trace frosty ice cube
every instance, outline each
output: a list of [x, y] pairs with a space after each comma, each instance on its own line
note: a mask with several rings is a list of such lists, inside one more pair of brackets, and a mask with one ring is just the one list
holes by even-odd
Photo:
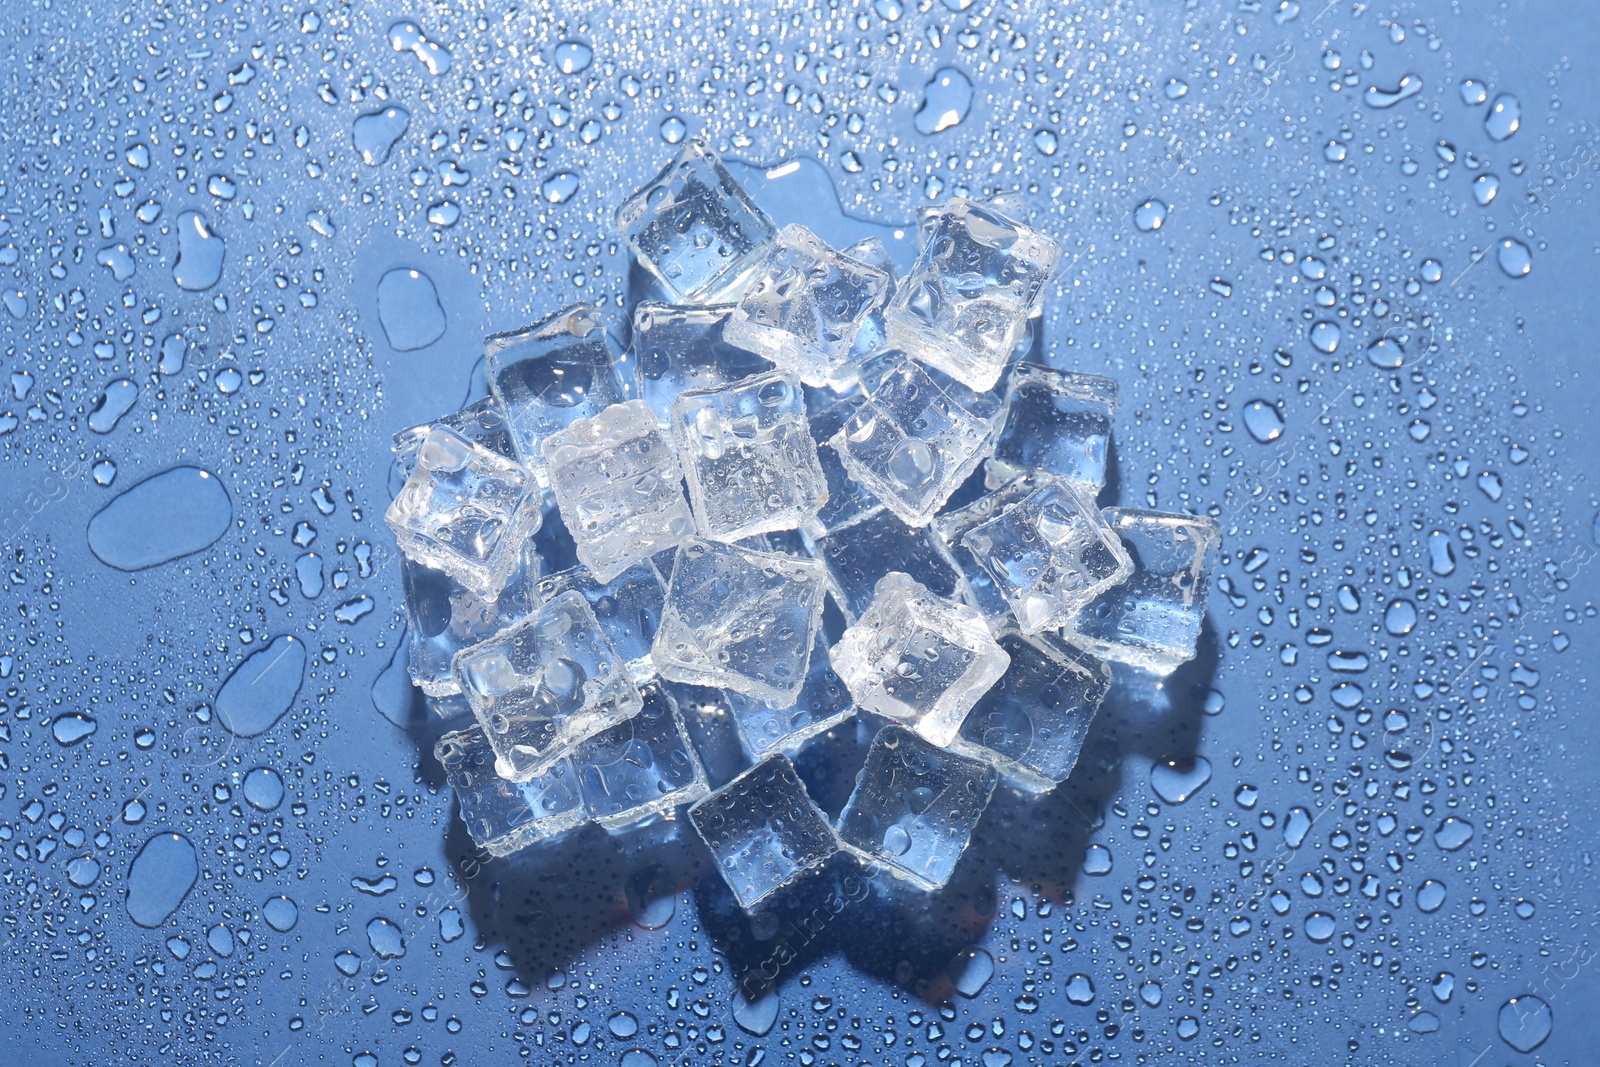
[[677, 159], [669, 163], [653, 180], [622, 203], [616, 214], [616, 225], [639, 264], [657, 278], [675, 303], [710, 304], [736, 294], [761, 261], [772, 240], [775, 227], [702, 141], [690, 140]]
[[960, 508], [948, 511], [936, 517], [932, 526], [949, 561], [961, 577], [961, 599], [977, 610], [990, 624], [991, 631], [997, 631], [1013, 621], [1009, 604], [991, 576], [979, 563], [962, 540], [966, 533], [999, 515], [1008, 506], [1027, 497], [1042, 484], [1045, 476], [1027, 471], [1002, 487]]
[[673, 405], [673, 431], [698, 530], [706, 538], [730, 542], [768, 531], [795, 529], [826, 502], [825, 482], [808, 426], [802, 388], [792, 376], [775, 370], [717, 389], [695, 390], [681, 394]]
[[394, 434], [392, 447], [404, 477], [409, 477], [415, 467], [416, 456], [429, 431], [435, 426], [445, 426], [477, 445], [508, 459], [516, 458], [507, 420], [493, 396], [484, 398], [456, 412], [442, 416], [429, 422], [406, 428]]
[[914, 359], [904, 359], [871, 390], [866, 401], [854, 411], [830, 442], [853, 478], [872, 491], [909, 526], [925, 526], [975, 468], [988, 451], [1003, 413], [993, 398], [978, 397], [955, 383], [941, 383]]
[[784, 227], [726, 325], [725, 336], [731, 342], [759, 354], [813, 386], [849, 381], [851, 354], [859, 329], [885, 301], [890, 283], [887, 273], [843, 256], [799, 224]]
[[543, 440], [541, 447], [546, 475], [580, 560], [604, 584], [632, 565], [674, 547], [692, 530], [692, 518], [682, 490], [682, 476], [677, 462], [647, 402], [636, 400], [608, 407], [592, 418], [580, 419]]
[[953, 598], [960, 594], [960, 575], [941, 548], [935, 535], [926, 527], [915, 528], [907, 526], [881, 506], [855, 522], [827, 534], [816, 542], [816, 556], [825, 563], [837, 598], [848, 620], [855, 620], [867, 610], [873, 599], [876, 584], [888, 568], [904, 572], [940, 597]]
[[816, 561], [751, 550], [743, 547], [688, 539], [677, 550], [660, 627], [651, 653], [662, 676], [679, 682], [732, 689], [780, 707], [794, 703], [805, 683], [813, 640], [820, 624], [825, 576], [823, 565]]
[[997, 779], [996, 770], [982, 760], [945, 750], [901, 726], [887, 726], [874, 737], [854, 789], [837, 822], [838, 837], [847, 850], [922, 889], [932, 891], [946, 885], [992, 795]]
[[804, 684], [797, 698], [785, 706], [777, 706], [735, 691], [727, 691], [726, 698], [744, 747], [758, 759], [774, 751], [796, 751], [812, 738], [829, 730], [852, 717], [856, 709], [848, 689], [832, 668], [822, 634], [819, 633], [811, 653]]
[[456, 655], [452, 668], [500, 761], [502, 775], [523, 782], [537, 775], [567, 753], [574, 743], [633, 715], [641, 707], [641, 697], [623, 662], [608, 642], [585, 598], [572, 590], [556, 596], [516, 625]]
[[739, 905], [747, 910], [838, 852], [838, 842], [824, 814], [812, 800], [789, 760], [780, 755], [765, 759], [689, 809], [689, 819], [707, 847]]
[[524, 545], [540, 525], [539, 491], [531, 474], [518, 464], [477, 445], [447, 427], [433, 427], [416, 453], [416, 466], [386, 511], [385, 518], [406, 557], [444, 572], [482, 598], [493, 599], [515, 567]]
[[670, 426], [672, 402], [678, 394], [689, 390], [717, 388], [770, 369], [770, 362], [725, 340], [723, 328], [735, 305], [730, 304], [702, 306], [641, 302], [633, 313], [632, 351], [641, 397], [651, 405], [661, 426]]
[[485, 341], [485, 359], [490, 388], [506, 416], [516, 453], [529, 468], [539, 470], [542, 464], [541, 441], [579, 419], [594, 416], [609, 406], [626, 399], [618, 368], [619, 355], [597, 307], [580, 304], [567, 307], [531, 326], [516, 331], [491, 335]]
[[403, 561], [402, 572], [407, 610], [408, 671], [412, 681], [430, 696], [446, 696], [461, 692], [451, 667], [454, 654], [503, 630], [526, 616], [538, 602], [532, 589], [539, 572], [539, 560], [531, 545], [524, 548], [517, 565], [499, 592], [492, 598], [482, 598], [445, 573], [408, 559]]
[[1054, 239], [988, 206], [953, 198], [929, 225], [921, 251], [909, 275], [900, 282], [885, 314], [890, 344], [911, 352], [975, 390], [992, 389], [1026, 329], [1026, 325], [1060, 259], [1060, 246]]
[[832, 664], [849, 689], [859, 707], [910, 726], [934, 744], [946, 745], [955, 737], [967, 712], [1007, 669], [1008, 657], [992, 636], [984, 620], [972, 608], [936, 596], [902, 572], [891, 571], [878, 581], [871, 606], [829, 652]]
[[1110, 667], [1088, 653], [1052, 637], [1031, 639], [1010, 631], [1000, 636], [998, 642], [1010, 658], [1010, 666], [1001, 681], [988, 691], [968, 715], [952, 748], [992, 763], [1013, 784], [1029, 792], [1045, 792], [1066, 779], [1076, 764], [1092, 719], [1112, 685]]
[[650, 655], [652, 642], [660, 622], [665, 596], [665, 585], [651, 561], [643, 561], [629, 567], [608, 582], [601, 582], [585, 568], [577, 566], [539, 578], [537, 600], [547, 602], [567, 591], [577, 592], [588, 602], [602, 631], [636, 683], [641, 685], [655, 677], [656, 669]]
[[1078, 612], [1066, 627], [1070, 639], [1102, 658], [1124, 662], [1158, 674], [1166, 674], [1193, 657], [1204, 617], [1209, 587], [1221, 539], [1219, 524], [1209, 517], [1162, 513], [1137, 509], [1107, 508], [1102, 513], [1132, 559], [1132, 572], [1126, 579], [1104, 592]]
[[1105, 485], [1107, 454], [1112, 420], [1119, 407], [1117, 382], [1105, 377], [1061, 371], [1035, 364], [1019, 363], [1011, 367], [1006, 388], [1007, 422], [985, 467], [985, 486], [994, 490], [1025, 471], [1041, 471], [1085, 486], [1092, 497]]
[[565, 759], [556, 762], [541, 775], [523, 783], [502, 778], [495, 770], [495, 754], [482, 729], [476, 725], [441, 736], [433, 752], [444, 768], [448, 783], [458, 798], [460, 817], [474, 843], [494, 857], [506, 856], [536, 842], [581, 825], [587, 818], [573, 767]]
[[649, 685], [642, 692], [642, 707], [638, 713], [577, 744], [570, 758], [576, 769], [585, 806], [591, 818], [610, 830], [643, 823], [668, 815], [675, 807], [697, 801], [709, 794], [705, 773], [691, 745], [676, 705], [658, 686]]
[[996, 584], [1024, 635], [1059, 628], [1080, 608], [1133, 572], [1129, 556], [1087, 495], [1075, 483], [1050, 479], [1028, 496], [1004, 509], [999, 515], [963, 534], [962, 543]]

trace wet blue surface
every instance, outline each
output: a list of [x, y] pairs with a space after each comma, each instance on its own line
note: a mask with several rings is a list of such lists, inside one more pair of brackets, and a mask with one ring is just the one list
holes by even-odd
[[[884, 0], [777, 17], [733, 7], [437, 5], [117, 5], [105, 12], [30, 0], [0, 11], [5, 92], [0, 130], [0, 513], [6, 557], [0, 651], [0, 976], [11, 1061], [43, 1064], [174, 1063], [1020, 1064], [1082, 1062], [1585, 1064], [1599, 1040], [1594, 825], [1600, 790], [1589, 681], [1597, 655], [1595, 287], [1600, 240], [1600, 16], [1565, 3], [1095, 2], [1043, 7]], [[1200, 657], [1162, 685], [1121, 674], [1070, 782], [1038, 802], [999, 796], [946, 890], [923, 899], [836, 868], [756, 922], [742, 914], [681, 822], [615, 838], [591, 828], [504, 862], [475, 855], [430, 754], [436, 730], [405, 686], [399, 562], [381, 516], [392, 490], [389, 435], [481, 395], [481, 339], [583, 297], [623, 312], [641, 293], [609, 220], [687, 135], [708, 137], [779, 223], [802, 221], [836, 244], [877, 235], [904, 267], [919, 207], [952, 195], [1016, 192], [1067, 251], [1039, 328], [1038, 358], [1120, 382], [1108, 502], [1215, 514], [1225, 542]], [[796, 762], [835, 811], [868, 739], [851, 729], [817, 740]], [[718, 721], [693, 724], [708, 766], [737, 766]], [[180, 503], [163, 494], [202, 469], [215, 484]]]

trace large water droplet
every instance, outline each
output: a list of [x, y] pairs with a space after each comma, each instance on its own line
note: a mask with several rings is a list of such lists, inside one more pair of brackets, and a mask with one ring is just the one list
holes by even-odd
[[1095, 995], [1095, 987], [1089, 976], [1085, 974], [1079, 973], [1071, 975], [1063, 989], [1069, 1003], [1082, 1006], [1093, 1002]]
[[1548, 1004], [1536, 995], [1524, 994], [1510, 999], [1500, 1009], [1497, 1019], [1497, 1030], [1502, 1039], [1518, 1052], [1527, 1053], [1536, 1049], [1549, 1037], [1553, 1023], [1552, 1013]]
[[119, 378], [108, 383], [86, 419], [89, 430], [101, 434], [110, 433], [124, 414], [131, 408], [138, 396], [138, 387], [129, 379]]
[[1135, 209], [1133, 218], [1136, 228], [1143, 232], [1152, 232], [1161, 229], [1167, 217], [1169, 210], [1168, 206], [1160, 200], [1150, 199], [1138, 205]]
[[305, 643], [291, 635], [279, 635], [267, 646], [245, 658], [224, 681], [214, 704], [217, 716], [222, 725], [238, 737], [253, 737], [269, 729], [292, 705], [302, 682], [307, 657]]
[[1524, 277], [1531, 273], [1532, 265], [1531, 252], [1527, 245], [1515, 238], [1505, 237], [1498, 242], [1496, 249], [1497, 262], [1501, 270], [1508, 276], [1514, 278]]
[[569, 40], [558, 44], [554, 50], [553, 55], [556, 67], [562, 74], [574, 74], [582, 71], [590, 65], [594, 54], [592, 48], [584, 42], [576, 40]]
[[1484, 128], [1489, 137], [1497, 142], [1507, 140], [1520, 129], [1520, 102], [1515, 96], [1503, 93], [1495, 97], [1484, 119]]
[[352, 128], [354, 144], [365, 164], [376, 167], [386, 162], [394, 146], [409, 126], [410, 112], [396, 106], [391, 106], [381, 110], [361, 115], [355, 119]]
[[1243, 407], [1242, 416], [1246, 429], [1257, 442], [1269, 443], [1281, 437], [1285, 429], [1285, 421], [1275, 406], [1264, 400], [1252, 400]]
[[1436, 912], [1444, 904], [1447, 894], [1447, 889], [1444, 883], [1434, 879], [1427, 879], [1419, 886], [1416, 896], [1416, 900], [1418, 907], [1422, 912], [1430, 914]]
[[1209, 781], [1212, 774], [1212, 766], [1206, 758], [1197, 755], [1186, 758], [1166, 758], [1155, 761], [1151, 768], [1151, 786], [1160, 798], [1170, 804], [1183, 804]]
[[946, 67], [938, 70], [926, 86], [924, 100], [914, 119], [915, 128], [922, 134], [934, 134], [956, 126], [966, 118], [973, 98], [973, 85], [964, 73], [954, 68]]
[[52, 736], [62, 745], [71, 745], [93, 734], [97, 729], [97, 721], [90, 716], [74, 712], [68, 712], [57, 716], [51, 723]]
[[659, 929], [671, 921], [675, 913], [677, 900], [676, 887], [669, 871], [661, 864], [649, 864], [634, 871], [625, 882], [624, 888], [628, 909], [634, 921], [644, 929], [652, 930]]
[[956, 954], [946, 968], [955, 991], [966, 997], [974, 997], [983, 989], [995, 972], [995, 964], [991, 955], [981, 947], [972, 946]]
[[225, 257], [226, 248], [222, 239], [211, 231], [205, 219], [198, 212], [187, 211], [180, 214], [177, 222], [178, 252], [172, 268], [175, 283], [182, 289], [189, 291], [202, 291], [210, 288], [219, 280]]
[[1309, 339], [1314, 348], [1326, 354], [1331, 354], [1337, 350], [1342, 336], [1340, 328], [1337, 324], [1331, 321], [1323, 320], [1314, 323], [1310, 328]]
[[386, 918], [378, 917], [369, 921], [366, 928], [367, 937], [372, 950], [379, 959], [394, 959], [404, 955], [405, 947], [402, 933], [399, 927]]
[[197, 878], [198, 868], [194, 847], [188, 839], [178, 833], [166, 832], [150, 838], [135, 858], [128, 873], [126, 908], [135, 923], [146, 928], [158, 927], [179, 908]]
[[1386, 631], [1392, 636], [1405, 636], [1411, 633], [1419, 619], [1414, 602], [1404, 599], [1397, 599], [1390, 602], [1385, 611], [1384, 624]]
[[445, 313], [440, 304], [436, 288], [431, 278], [420, 270], [405, 268], [394, 268], [385, 273], [379, 281], [377, 296], [379, 321], [390, 346], [397, 351], [405, 352], [424, 348], [434, 343], [444, 334], [447, 324]]
[[1471, 823], [1456, 816], [1449, 816], [1444, 819], [1434, 833], [1434, 841], [1442, 850], [1457, 851], [1470, 841], [1475, 831]]
[[290, 897], [278, 895], [269, 898], [264, 902], [261, 910], [263, 918], [271, 928], [279, 932], [286, 932], [293, 928], [298, 919], [298, 906]]
[[274, 769], [266, 767], [257, 767], [248, 772], [244, 777], [241, 784], [242, 792], [248, 804], [260, 811], [270, 811], [276, 809], [281, 802], [285, 791], [282, 779]]
[[182, 466], [157, 474], [130, 487], [93, 517], [86, 530], [90, 549], [101, 562], [122, 571], [136, 571], [161, 564], [199, 551], [213, 544], [231, 526], [232, 504], [216, 475], [201, 468]]
[[1333, 937], [1336, 927], [1334, 918], [1326, 912], [1313, 912], [1306, 917], [1304, 927], [1307, 937], [1314, 943], [1325, 943]]
[[402, 20], [393, 24], [388, 31], [388, 39], [393, 50], [397, 52], [409, 51], [419, 59], [431, 75], [439, 76], [447, 72], [451, 65], [451, 53], [441, 45], [429, 39], [417, 24], [410, 20]]
[[776, 1020], [780, 1006], [778, 992], [772, 987], [755, 992], [754, 998], [741, 986], [735, 995], [732, 1014], [735, 1022], [742, 1029], [755, 1036], [763, 1036], [770, 1031]]
[[1419, 93], [1423, 87], [1422, 79], [1419, 75], [1408, 73], [1401, 78], [1393, 90], [1382, 89], [1377, 86], [1368, 86], [1364, 95], [1365, 102], [1372, 107], [1381, 109], [1391, 107]]

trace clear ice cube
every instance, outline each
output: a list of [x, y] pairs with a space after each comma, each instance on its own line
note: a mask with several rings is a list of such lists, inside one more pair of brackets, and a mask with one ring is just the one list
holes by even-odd
[[1100, 657], [1126, 663], [1163, 675], [1194, 657], [1221, 539], [1220, 529], [1214, 518], [1122, 508], [1106, 508], [1102, 513], [1132, 559], [1132, 574], [1081, 609], [1067, 626], [1067, 637]]
[[516, 453], [526, 465], [542, 474], [541, 441], [579, 419], [593, 417], [609, 406], [627, 399], [619, 370], [621, 358], [598, 308], [585, 304], [568, 306], [535, 324], [516, 331], [491, 335], [485, 341], [485, 360], [490, 388], [505, 414]]
[[891, 280], [885, 272], [843, 256], [802, 226], [790, 224], [779, 233], [762, 266], [750, 282], [724, 330], [727, 340], [761, 355], [814, 387], [847, 382], [851, 375], [851, 355], [859, 329], [885, 301]]
[[773, 238], [774, 226], [702, 140], [686, 142], [683, 151], [651, 181], [621, 204], [616, 214], [616, 225], [639, 264], [658, 280], [675, 303], [708, 304], [734, 296], [760, 264]]
[[452, 664], [455, 674], [500, 761], [500, 773], [515, 780], [529, 780], [567, 753], [575, 743], [637, 713], [642, 698], [626, 667], [605, 636], [587, 601], [575, 590], [558, 594], [516, 625], [459, 653]]
[[404, 477], [409, 477], [415, 468], [416, 456], [429, 431], [435, 426], [445, 426], [477, 445], [508, 459], [516, 458], [507, 420], [497, 401], [490, 395], [456, 412], [442, 416], [430, 422], [406, 428], [394, 434], [392, 448]]
[[484, 599], [445, 573], [411, 560], [403, 560], [402, 573], [407, 609], [408, 672], [413, 682], [429, 696], [447, 696], [461, 692], [451, 667], [454, 654], [508, 627], [527, 615], [538, 602], [533, 589], [541, 565], [530, 544], [523, 550], [517, 566], [495, 597]]
[[925, 526], [987, 454], [1004, 411], [992, 398], [980, 397], [954, 383], [941, 383], [915, 360], [905, 359], [881, 380], [830, 441], [850, 475], [875, 494], [909, 526]]
[[1043, 484], [1045, 476], [1028, 471], [996, 490], [986, 494], [960, 508], [949, 510], [937, 516], [932, 525], [951, 564], [961, 576], [961, 599], [974, 608], [989, 621], [991, 630], [997, 632], [1012, 622], [1010, 605], [990, 574], [982, 567], [962, 540], [967, 532], [991, 520], [1012, 504], [1025, 498]]
[[809, 429], [801, 384], [780, 370], [743, 379], [725, 387], [681, 393], [673, 405], [673, 431], [698, 530], [709, 539], [731, 542], [764, 532], [797, 528], [824, 505], [827, 489]]
[[969, 713], [952, 748], [992, 763], [1012, 784], [1032, 793], [1044, 792], [1065, 781], [1076, 764], [1093, 717], [1111, 687], [1111, 669], [1094, 656], [1049, 635], [1034, 639], [1009, 631], [997, 639], [1010, 658], [1010, 666], [1000, 682], [990, 689]]
[[735, 691], [727, 691], [726, 698], [744, 747], [758, 760], [773, 751], [796, 751], [812, 738], [853, 717], [855, 705], [848, 689], [832, 668], [822, 634], [819, 633], [812, 649], [804, 684], [797, 698], [786, 706], [777, 706]]
[[672, 403], [678, 394], [690, 390], [718, 388], [772, 368], [770, 362], [725, 340], [724, 327], [735, 305], [729, 304], [702, 306], [641, 302], [633, 313], [632, 351], [641, 397], [651, 405], [661, 426], [670, 426]]
[[680, 467], [649, 405], [641, 399], [610, 406], [591, 418], [580, 419], [543, 440], [541, 447], [546, 475], [580, 561], [604, 584], [631, 566], [677, 545], [694, 527], [683, 493]]
[[1026, 330], [1026, 325], [1060, 259], [1060, 246], [1054, 239], [988, 206], [953, 198], [928, 224], [921, 251], [910, 273], [898, 285], [885, 314], [890, 344], [912, 353], [975, 390], [991, 390]]
[[587, 818], [575, 772], [568, 760], [559, 760], [542, 774], [526, 782], [514, 782], [500, 776], [495, 769], [496, 756], [482, 729], [476, 725], [441, 736], [433, 752], [443, 767], [447, 781], [457, 797], [460, 817], [474, 843], [494, 857], [504, 856], [582, 824]]
[[904, 573], [891, 571], [878, 581], [871, 606], [829, 651], [833, 667], [844, 680], [859, 707], [911, 727], [934, 744], [945, 745], [953, 740], [970, 708], [1006, 671], [1008, 658], [974, 608], [935, 596]]
[[1010, 369], [1006, 389], [1007, 420], [984, 470], [986, 487], [995, 490], [1025, 471], [1041, 471], [1079, 484], [1095, 495], [1104, 487], [1111, 423], [1119, 408], [1119, 388], [1114, 380], [1094, 375], [1065, 372], [1031, 363], [1016, 363]]
[[815, 561], [700, 540], [686, 540], [677, 550], [660, 627], [653, 646], [653, 657], [662, 676], [683, 683], [732, 689], [779, 707], [793, 704], [805, 683], [813, 641], [820, 624], [825, 577], [823, 565]]
[[816, 556], [826, 565], [833, 588], [845, 616], [852, 622], [866, 612], [874, 597], [876, 583], [889, 567], [909, 575], [939, 597], [954, 598], [960, 594], [961, 577], [928, 527], [909, 527], [881, 506], [859, 520], [830, 533], [815, 542]]
[[997, 772], [983, 760], [946, 750], [903, 727], [887, 726], [874, 737], [854, 789], [837, 822], [838, 837], [847, 850], [922, 889], [933, 891], [946, 885], [996, 787]]
[[602, 631], [636, 683], [641, 686], [655, 677], [656, 669], [651, 656], [651, 646], [661, 620], [665, 596], [665, 584], [651, 561], [642, 561], [627, 568], [608, 582], [601, 582], [584, 567], [569, 568], [540, 578], [537, 584], [537, 600], [547, 602], [568, 591], [575, 591], [588, 602]]
[[524, 546], [541, 524], [540, 493], [532, 475], [520, 465], [479, 446], [445, 426], [431, 429], [416, 452], [416, 465], [384, 515], [403, 553], [410, 559], [442, 571], [484, 599], [493, 599], [517, 565]]
[[689, 809], [689, 818], [741, 907], [749, 909], [838, 852], [838, 841], [823, 812], [815, 805], [789, 760], [778, 754], [757, 764]]
[[1085, 604], [1133, 573], [1128, 554], [1085, 492], [1074, 483], [1050, 479], [1032, 493], [1002, 510], [998, 515], [966, 532], [961, 540], [1004, 597], [1024, 635], [1060, 628]]
[[585, 808], [594, 820], [608, 829], [642, 824], [668, 815], [677, 806], [694, 803], [709, 794], [706, 775], [692, 747], [679, 712], [671, 698], [654, 684], [642, 690], [642, 706], [638, 713], [578, 743], [570, 758], [577, 772]]

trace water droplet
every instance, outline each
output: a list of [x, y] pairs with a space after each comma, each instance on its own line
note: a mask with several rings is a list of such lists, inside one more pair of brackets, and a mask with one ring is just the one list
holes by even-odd
[[742, 1029], [755, 1036], [763, 1036], [770, 1031], [776, 1020], [780, 1006], [778, 991], [772, 988], [763, 989], [754, 999], [750, 998], [746, 989], [741, 985], [735, 994], [732, 1013], [735, 1023]]
[[1408, 73], [1401, 78], [1393, 90], [1382, 89], [1377, 86], [1368, 86], [1365, 91], [1364, 98], [1368, 106], [1379, 109], [1389, 108], [1421, 92], [1424, 83], [1419, 75]]
[[593, 50], [588, 44], [577, 40], [569, 40], [556, 45], [553, 54], [556, 67], [562, 74], [573, 74], [581, 72], [589, 66], [593, 59]]
[[1456, 564], [1454, 551], [1449, 535], [1436, 529], [1429, 534], [1428, 545], [1431, 572], [1439, 576], [1449, 576], [1455, 570]]
[[1070, 976], [1064, 987], [1064, 992], [1069, 1002], [1081, 1006], [1091, 1004], [1095, 997], [1095, 987], [1089, 976], [1085, 974], [1079, 973]]
[[96, 255], [96, 263], [109, 269], [115, 282], [124, 282], [136, 273], [136, 264], [125, 245], [118, 244], [100, 250]]
[[1430, 914], [1439, 910], [1444, 904], [1447, 894], [1447, 889], [1444, 883], [1434, 879], [1427, 879], [1417, 889], [1416, 900], [1418, 907], [1422, 912]]
[[576, 192], [579, 186], [579, 178], [571, 172], [559, 172], [543, 182], [541, 186], [541, 195], [548, 203], [555, 204], [563, 203], [570, 199]]
[[981, 947], [972, 946], [955, 954], [946, 969], [956, 992], [965, 997], [975, 997], [988, 982], [995, 972], [995, 964], [991, 955]]
[[379, 321], [390, 347], [401, 352], [412, 351], [430, 346], [444, 334], [447, 324], [445, 313], [439, 302], [437, 290], [431, 278], [420, 270], [405, 268], [394, 268], [385, 273], [379, 281], [377, 295]]
[[1176, 100], [1181, 99], [1189, 93], [1189, 84], [1181, 79], [1174, 77], [1168, 80], [1164, 87], [1164, 93], [1169, 100]]
[[198, 876], [198, 866], [194, 847], [188, 839], [178, 833], [167, 832], [153, 836], [145, 843], [131, 865], [127, 879], [126, 908], [133, 921], [141, 927], [157, 928], [178, 909]]
[[1463, 103], [1469, 106], [1475, 106], [1483, 104], [1488, 98], [1487, 87], [1480, 81], [1470, 78], [1462, 79], [1459, 88], [1460, 97]]
[[62, 745], [71, 745], [93, 734], [97, 729], [97, 723], [94, 718], [80, 713], [70, 712], [56, 716], [51, 725], [52, 736]]
[[630, 914], [636, 924], [647, 930], [661, 929], [674, 918], [677, 900], [676, 887], [669, 871], [660, 864], [650, 864], [633, 871], [624, 884], [625, 897]]
[[923, 101], [914, 118], [914, 125], [921, 134], [930, 135], [955, 127], [967, 117], [973, 99], [973, 86], [967, 76], [955, 68], [946, 67], [938, 70], [927, 84]]
[[1326, 354], [1330, 354], [1336, 351], [1341, 339], [1341, 331], [1339, 326], [1331, 321], [1323, 320], [1314, 323], [1310, 328], [1309, 339], [1314, 348]]
[[1285, 429], [1285, 422], [1277, 408], [1269, 402], [1257, 399], [1249, 402], [1243, 407], [1242, 416], [1246, 429], [1258, 443], [1269, 443], [1281, 437]]
[[1416, 607], [1412, 601], [1404, 599], [1397, 599], [1390, 602], [1385, 611], [1384, 624], [1386, 631], [1392, 636], [1405, 636], [1410, 634], [1416, 625], [1418, 618]]
[[660, 123], [659, 132], [662, 140], [671, 145], [675, 145], [681, 142], [687, 133], [687, 125], [682, 119], [675, 115], [670, 115]]
[[1434, 839], [1437, 846], [1446, 851], [1455, 851], [1465, 846], [1473, 837], [1475, 829], [1471, 823], [1457, 816], [1449, 816], [1444, 819], [1434, 833]]
[[451, 227], [460, 219], [461, 209], [456, 203], [449, 201], [443, 201], [429, 207], [426, 214], [427, 221], [431, 224], [443, 228]]
[[261, 910], [263, 918], [271, 928], [279, 932], [287, 932], [295, 926], [298, 916], [298, 906], [290, 897], [277, 895], [267, 899], [263, 904]]
[[108, 383], [87, 418], [87, 425], [92, 432], [103, 434], [110, 433], [120, 419], [132, 406], [138, 395], [138, 387], [127, 379], [116, 379]]
[[379, 959], [394, 959], [404, 955], [405, 947], [402, 933], [399, 927], [386, 918], [379, 917], [368, 921], [366, 932], [370, 947]]
[[393, 24], [388, 31], [388, 41], [395, 52], [409, 51], [419, 59], [431, 75], [439, 76], [447, 72], [451, 65], [451, 54], [444, 47], [429, 39], [414, 21], [402, 20]]
[[1150, 773], [1152, 789], [1163, 800], [1170, 804], [1181, 804], [1189, 799], [1211, 779], [1212, 766], [1206, 758], [1196, 755], [1188, 758], [1165, 758], [1153, 762]]
[[1550, 1006], [1535, 994], [1524, 994], [1510, 999], [1500, 1009], [1497, 1019], [1497, 1030], [1502, 1039], [1515, 1050], [1521, 1053], [1531, 1052], [1541, 1045], [1550, 1035], [1554, 1023]]
[[90, 550], [100, 561], [119, 570], [134, 571], [152, 567], [199, 551], [213, 544], [232, 525], [232, 504], [216, 475], [197, 467], [182, 466], [157, 474], [128, 488], [91, 519], [87, 533]]
[[1156, 199], [1149, 199], [1138, 205], [1135, 209], [1133, 218], [1136, 228], [1143, 232], [1153, 232], [1161, 229], [1168, 215], [1169, 209], [1165, 203]]
[[282, 801], [285, 791], [282, 779], [276, 771], [267, 767], [257, 767], [246, 773], [242, 781], [241, 788], [246, 801], [253, 807], [261, 811], [270, 811], [276, 809]]
[[1514, 278], [1526, 277], [1532, 270], [1531, 252], [1527, 245], [1515, 238], [1504, 237], [1497, 244], [1497, 262], [1501, 270], [1508, 276]]
[[1516, 133], [1520, 126], [1520, 102], [1516, 97], [1503, 92], [1495, 97], [1484, 119], [1484, 129], [1491, 139], [1498, 142], [1506, 140]]
[[1287, 847], [1294, 849], [1300, 848], [1312, 826], [1312, 820], [1307, 810], [1299, 805], [1291, 808], [1286, 817], [1284, 825], [1284, 842]]
[[1305, 918], [1304, 927], [1307, 937], [1314, 943], [1325, 943], [1333, 937], [1336, 927], [1334, 918], [1329, 914], [1322, 912], [1312, 912]]
[[263, 648], [246, 657], [223, 682], [215, 702], [215, 710], [220, 723], [237, 737], [253, 737], [269, 729], [292, 706], [302, 683], [307, 654], [305, 644], [293, 635], [279, 635]]
[[1481, 206], [1487, 206], [1494, 201], [1500, 188], [1500, 179], [1492, 173], [1485, 173], [1477, 176], [1473, 181], [1472, 190], [1476, 203]]
[[211, 288], [219, 280], [225, 257], [226, 248], [222, 239], [212, 232], [203, 216], [193, 210], [180, 213], [177, 224], [178, 250], [172, 268], [175, 284], [187, 291], [201, 291]]
[[394, 105], [380, 110], [361, 115], [354, 120], [352, 130], [355, 147], [366, 165], [376, 167], [386, 162], [394, 146], [409, 127], [410, 112]]
[[1091, 844], [1086, 847], [1083, 863], [1083, 873], [1093, 876], [1102, 876], [1107, 874], [1113, 869], [1113, 856], [1109, 849], [1101, 844]]

